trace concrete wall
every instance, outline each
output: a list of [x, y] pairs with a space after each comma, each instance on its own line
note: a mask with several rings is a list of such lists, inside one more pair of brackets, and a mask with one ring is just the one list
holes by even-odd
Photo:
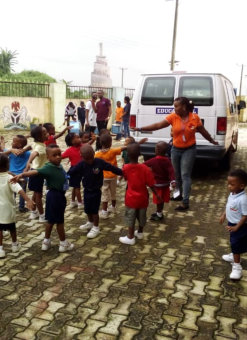
[[0, 97], [0, 130], [23, 129], [29, 129], [30, 123], [43, 123], [47, 121], [50, 121], [51, 117], [50, 113], [51, 109], [50, 99], [48, 98], [19, 97]]

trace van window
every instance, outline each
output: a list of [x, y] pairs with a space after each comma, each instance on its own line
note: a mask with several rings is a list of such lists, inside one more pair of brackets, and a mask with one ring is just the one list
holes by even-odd
[[189, 76], [187, 77], [181, 77], [179, 85], [179, 97], [183, 96], [188, 98], [193, 101], [194, 105], [197, 106], [212, 106], [213, 104], [213, 89], [212, 78], [208, 77], [197, 77]]
[[237, 113], [237, 109], [235, 96], [231, 86], [225, 81], [225, 83], [227, 91], [228, 98], [229, 104], [229, 109], [231, 114], [235, 114]]
[[175, 81], [175, 77], [150, 77], [145, 80], [145, 81], [142, 93], [141, 102], [142, 105], [173, 105], [174, 97]]

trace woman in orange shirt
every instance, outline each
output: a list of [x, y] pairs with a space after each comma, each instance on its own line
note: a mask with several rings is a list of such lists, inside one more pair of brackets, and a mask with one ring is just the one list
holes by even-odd
[[183, 211], [189, 209], [189, 199], [191, 187], [191, 175], [196, 155], [196, 144], [195, 133], [198, 132], [211, 143], [218, 146], [218, 142], [215, 141], [204, 127], [198, 115], [193, 113], [194, 105], [187, 97], [179, 97], [174, 100], [174, 105], [175, 113], [169, 114], [163, 121], [140, 128], [135, 128], [136, 131], [155, 131], [172, 125], [173, 137], [173, 144], [171, 152], [171, 158], [173, 167], [174, 167], [176, 179], [176, 185], [184, 195], [175, 200], [183, 200], [182, 205], [180, 205], [174, 210]]

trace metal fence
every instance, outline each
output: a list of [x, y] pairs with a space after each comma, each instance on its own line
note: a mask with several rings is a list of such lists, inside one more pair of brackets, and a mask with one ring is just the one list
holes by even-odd
[[36, 83], [12, 82], [4, 81], [0, 81], [0, 96], [17, 97], [38, 97], [45, 98], [49, 97], [49, 84], [45, 83], [42, 84]]
[[101, 90], [104, 92], [104, 96], [108, 98], [112, 99], [112, 88], [102, 87], [81, 86], [73, 86], [67, 85], [66, 88], [66, 98], [69, 99], [86, 99], [91, 98], [92, 92], [98, 92], [96, 91]]
[[135, 89], [125, 88], [125, 96], [128, 96], [131, 100], [133, 97]]

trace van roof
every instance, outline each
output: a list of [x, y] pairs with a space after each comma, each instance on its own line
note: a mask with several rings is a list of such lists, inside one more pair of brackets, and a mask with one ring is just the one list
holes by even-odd
[[229, 81], [231, 82], [227, 77], [222, 74], [218, 73], [188, 73], [184, 71], [173, 71], [175, 72], [165, 73], [148, 74], [141, 74], [141, 76], [159, 76], [176, 75], [184, 75], [188, 76], [193, 75], [204, 75], [217, 76], [215, 75], [223, 77]]

